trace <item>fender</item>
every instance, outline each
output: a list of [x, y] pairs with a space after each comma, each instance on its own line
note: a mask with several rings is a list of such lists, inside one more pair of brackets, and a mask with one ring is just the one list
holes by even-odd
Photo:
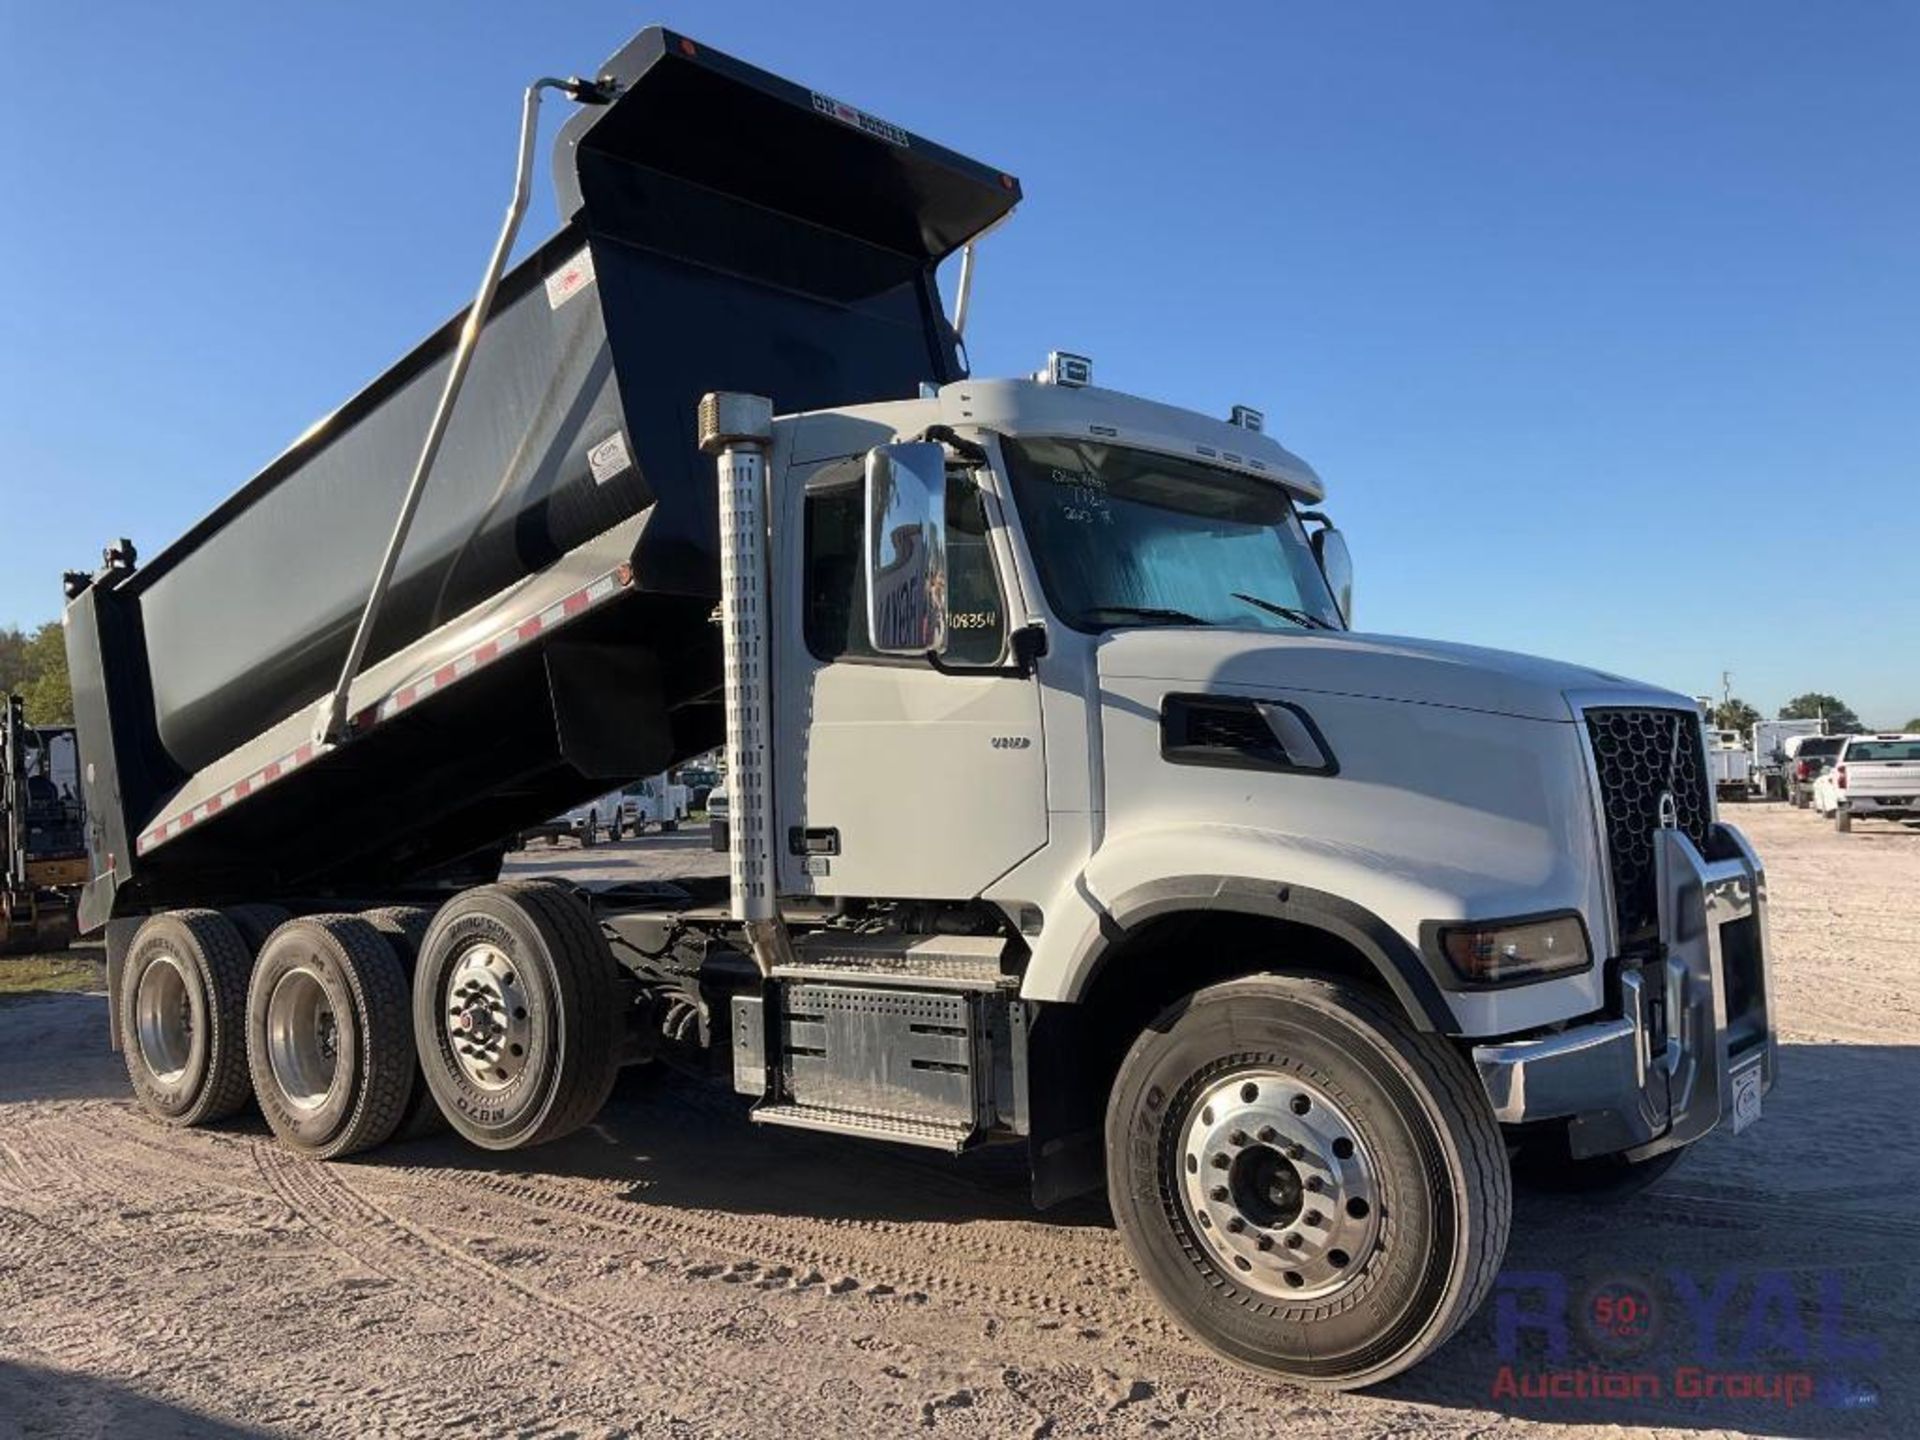
[[1184, 909], [1246, 913], [1307, 925], [1340, 938], [1368, 960], [1417, 1026], [1443, 1033], [1460, 1033], [1457, 1019], [1412, 939], [1422, 921], [1463, 916], [1463, 894], [1475, 879], [1440, 863], [1247, 827], [1196, 823], [1157, 829], [1102, 846], [1066, 893], [1047, 908], [1049, 922], [1036, 943], [1021, 992], [1026, 999], [1072, 1003], [1084, 996], [1107, 953], [1124, 935], [1160, 915]]

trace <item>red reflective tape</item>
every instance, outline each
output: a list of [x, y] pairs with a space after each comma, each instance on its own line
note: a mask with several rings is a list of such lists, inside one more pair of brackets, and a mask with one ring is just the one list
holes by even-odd
[[538, 615], [519, 624], [514, 631], [520, 640], [531, 640], [539, 635], [543, 627], [543, 621]]
[[582, 590], [567, 596], [562, 603], [562, 609], [564, 614], [569, 617], [577, 614], [588, 607], [591, 602], [587, 592]]

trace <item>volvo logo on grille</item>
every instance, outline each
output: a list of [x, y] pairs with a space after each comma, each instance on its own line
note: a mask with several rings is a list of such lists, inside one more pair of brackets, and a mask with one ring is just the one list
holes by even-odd
[[1663, 829], [1670, 830], [1678, 828], [1677, 802], [1672, 790], [1663, 790], [1658, 797], [1657, 806], [1658, 826]]

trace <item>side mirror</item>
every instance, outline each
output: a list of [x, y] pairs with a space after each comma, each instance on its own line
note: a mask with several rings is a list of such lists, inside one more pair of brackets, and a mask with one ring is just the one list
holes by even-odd
[[1345, 623], [1351, 628], [1353, 615], [1352, 606], [1353, 571], [1350, 554], [1342, 532], [1329, 525], [1312, 533], [1310, 542], [1316, 559]]
[[869, 642], [879, 654], [921, 655], [945, 653], [947, 641], [946, 458], [943, 446], [919, 441], [876, 447], [867, 453], [865, 475], [865, 580]]

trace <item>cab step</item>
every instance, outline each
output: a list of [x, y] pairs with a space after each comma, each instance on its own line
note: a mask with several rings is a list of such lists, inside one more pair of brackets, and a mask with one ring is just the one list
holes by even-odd
[[877, 1139], [929, 1148], [956, 1155], [969, 1147], [977, 1132], [973, 1125], [931, 1118], [893, 1116], [872, 1112], [786, 1102], [757, 1105], [749, 1114], [755, 1123]]
[[796, 937], [794, 962], [773, 968], [774, 980], [834, 982], [928, 990], [979, 992], [1018, 989], [1019, 976], [1003, 972], [1002, 962], [1008, 943], [1003, 937], [939, 935], [853, 935], [824, 931]]

